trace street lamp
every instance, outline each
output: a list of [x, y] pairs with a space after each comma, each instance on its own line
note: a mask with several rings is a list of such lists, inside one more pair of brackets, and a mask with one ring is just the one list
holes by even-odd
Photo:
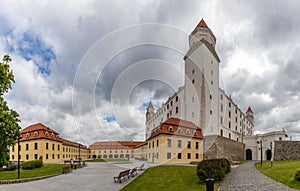
[[18, 135], [18, 179], [20, 179], [20, 139], [21, 135]]
[[272, 142], [270, 142], [271, 156], [271, 168], [273, 166], [273, 162], [272, 149]]
[[257, 140], [257, 144], [260, 144], [261, 156], [261, 167], [262, 165], [262, 140], [258, 141]]

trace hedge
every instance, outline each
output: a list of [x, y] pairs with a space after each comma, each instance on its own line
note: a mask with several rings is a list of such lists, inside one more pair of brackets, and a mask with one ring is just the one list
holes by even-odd
[[226, 159], [213, 159], [209, 160], [204, 160], [198, 163], [197, 168], [197, 174], [201, 183], [204, 183], [206, 179], [211, 178], [212, 178], [216, 181], [220, 181], [224, 179], [226, 173], [229, 173], [231, 169], [229, 161]]
[[43, 166], [43, 162], [40, 158], [39, 160], [33, 160], [25, 162], [22, 163], [21, 166], [23, 170], [30, 170], [35, 168], [39, 168]]

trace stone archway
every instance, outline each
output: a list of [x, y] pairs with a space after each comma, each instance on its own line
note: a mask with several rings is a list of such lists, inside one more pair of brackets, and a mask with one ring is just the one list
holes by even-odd
[[252, 160], [252, 150], [250, 149], [246, 149], [246, 160]]
[[272, 156], [272, 153], [270, 149], [266, 150], [266, 156], [267, 160], [271, 160]]

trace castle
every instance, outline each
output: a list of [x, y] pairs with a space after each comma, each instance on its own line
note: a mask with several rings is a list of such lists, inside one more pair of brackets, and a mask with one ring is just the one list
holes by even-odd
[[185, 79], [184, 86], [179, 88], [177, 92], [173, 95], [155, 111], [151, 102], [149, 105], [146, 114], [146, 140], [151, 136], [151, 131], [169, 118], [177, 118], [189, 121], [201, 128], [204, 136], [218, 135], [238, 142], [242, 142], [244, 136], [248, 136], [253, 134], [254, 120], [252, 109], [249, 107], [245, 114], [231, 98], [219, 86], [219, 68], [220, 60], [215, 49], [216, 43], [216, 38], [211, 30], [207, 25], [203, 18], [189, 36], [189, 49], [184, 57], [185, 63]]

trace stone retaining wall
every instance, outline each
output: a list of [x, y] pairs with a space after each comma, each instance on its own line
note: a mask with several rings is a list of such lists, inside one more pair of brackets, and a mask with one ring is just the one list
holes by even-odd
[[300, 158], [300, 141], [275, 141], [274, 154], [274, 160], [299, 160]]
[[222, 158], [226, 158], [230, 161], [244, 160], [244, 158], [245, 144], [240, 142], [235, 141], [227, 138], [216, 135], [211, 135], [213, 136], [205, 136], [204, 139], [204, 159]]
[[59, 173], [57, 174], [51, 175], [39, 177], [27, 178], [22, 179], [8, 180], [0, 180], [0, 184], [10, 184], [21, 183], [28, 182], [32, 181], [39, 180], [52, 177], [59, 175], [61, 175], [61, 173]]

